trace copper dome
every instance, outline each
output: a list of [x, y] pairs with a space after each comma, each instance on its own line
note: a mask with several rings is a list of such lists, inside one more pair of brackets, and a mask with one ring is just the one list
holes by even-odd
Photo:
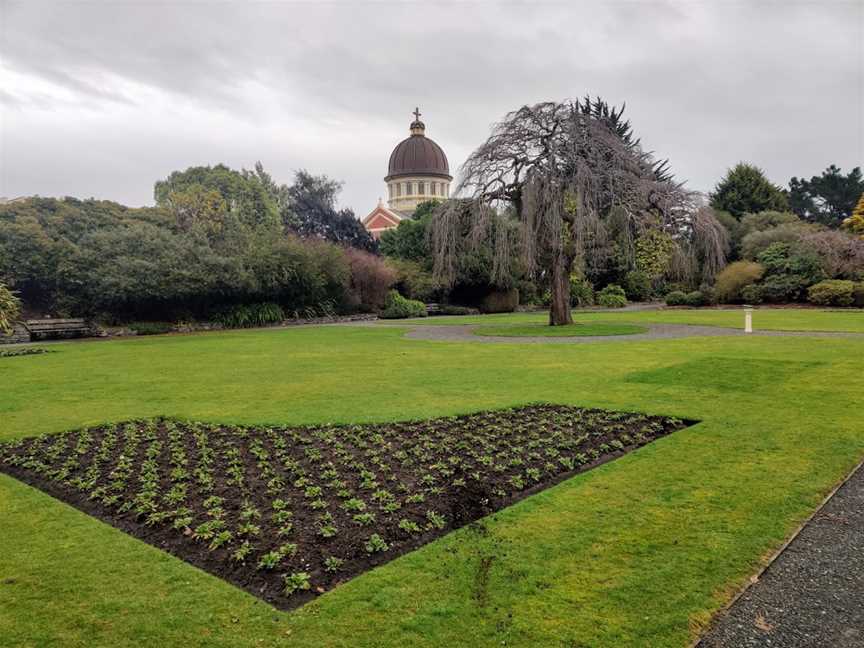
[[385, 181], [400, 177], [414, 175], [430, 175], [452, 180], [446, 155], [438, 144], [425, 136], [425, 125], [420, 120], [415, 120], [411, 125], [411, 136], [400, 142], [394, 149], [389, 159], [388, 174]]

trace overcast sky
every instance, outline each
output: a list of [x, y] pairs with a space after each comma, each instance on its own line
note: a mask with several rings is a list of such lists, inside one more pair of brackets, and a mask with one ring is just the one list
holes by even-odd
[[234, 168], [251, 167], [259, 159], [278, 182], [289, 182], [294, 170], [303, 168], [345, 181], [341, 202], [364, 216], [385, 192], [384, 177], [391, 149], [407, 134], [413, 108], [419, 104], [429, 135], [446, 150], [453, 173], [471, 150], [484, 140], [491, 123], [523, 104], [595, 93], [616, 104], [627, 101], [627, 113], [646, 147], [671, 160], [673, 171], [693, 189], [709, 190], [728, 167], [742, 159], [762, 166], [774, 182], [785, 185], [791, 175], [811, 176], [833, 162], [846, 169], [864, 162], [864, 0], [795, 2], [525, 2], [168, 2], [0, 2], [0, 197], [25, 195], [98, 197], [135, 205], [152, 204], [153, 181], [192, 165], [224, 163]]

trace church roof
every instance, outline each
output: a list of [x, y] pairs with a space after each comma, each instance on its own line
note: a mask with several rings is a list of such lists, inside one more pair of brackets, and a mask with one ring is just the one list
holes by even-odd
[[419, 120], [419, 110], [415, 114], [415, 120], [410, 126], [411, 135], [396, 145], [390, 157], [386, 181], [403, 176], [416, 175], [428, 175], [442, 177], [451, 180], [448, 161], [444, 152], [436, 142], [425, 136], [425, 124]]
[[[368, 215], [361, 219], [361, 223], [368, 228], [373, 228], [377, 225], [387, 223], [391, 226], [396, 226], [402, 220], [409, 216], [403, 212], [391, 209], [385, 205], [380, 198], [378, 204]], [[378, 223], [373, 224], [373, 221], [378, 221]]]

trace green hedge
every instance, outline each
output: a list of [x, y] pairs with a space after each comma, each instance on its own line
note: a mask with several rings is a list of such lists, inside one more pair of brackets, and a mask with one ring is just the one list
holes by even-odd
[[385, 307], [379, 317], [386, 319], [397, 319], [419, 317], [424, 317], [428, 314], [424, 303], [419, 301], [407, 299], [394, 290], [391, 290], [388, 294], [385, 303]]
[[623, 288], [615, 284], [610, 284], [597, 293], [597, 303], [602, 306], [610, 308], [620, 308], [626, 306], [628, 302]]
[[855, 300], [855, 283], [847, 280], [825, 280], [811, 286], [807, 291], [808, 301], [814, 304], [826, 306], [849, 306], [853, 304]]

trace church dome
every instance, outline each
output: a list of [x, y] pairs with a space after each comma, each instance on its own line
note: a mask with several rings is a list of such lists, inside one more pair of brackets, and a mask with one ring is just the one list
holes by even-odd
[[410, 125], [411, 135], [399, 143], [392, 152], [389, 160], [388, 173], [385, 181], [405, 176], [433, 176], [452, 180], [446, 155], [439, 145], [425, 135], [425, 125], [419, 121], [419, 114], [417, 119]]

